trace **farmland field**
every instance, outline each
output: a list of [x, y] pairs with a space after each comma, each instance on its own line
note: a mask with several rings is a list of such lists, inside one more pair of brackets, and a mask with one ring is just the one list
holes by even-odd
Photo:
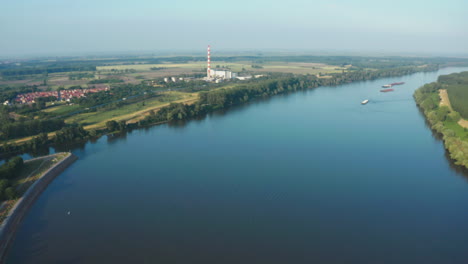
[[[277, 62], [257, 63], [247, 62], [249, 61], [235, 63], [220, 61], [212, 61], [212, 68], [217, 68], [218, 66], [222, 68], [227, 68], [235, 72], [241, 72], [242, 70], [258, 72], [281, 72], [301, 74], [308, 74], [329, 73], [340, 72], [345, 68], [318, 63], [299, 63]], [[203, 72], [206, 68], [206, 62], [193, 62], [182, 64], [181, 63], [175, 64], [147, 64], [125, 65], [120, 65], [100, 66], [96, 69], [103, 72], [115, 70], [135, 70], [141, 72], [151, 72], [158, 77], [166, 75], [188, 74], [196, 72]], [[162, 68], [162, 69], [154, 71], [150, 68]], [[253, 68], [252, 65], [261, 66], [258, 68]]]

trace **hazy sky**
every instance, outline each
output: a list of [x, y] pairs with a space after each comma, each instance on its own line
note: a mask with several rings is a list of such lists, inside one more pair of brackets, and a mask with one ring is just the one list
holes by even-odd
[[395, 0], [389, 1], [367, 0], [328, 0], [324, 1], [302, 0], [279, 1], [273, 0], [247, 0], [225, 1], [189, 0], [73, 0], [4, 0], [0, 6], [0, 56], [44, 54], [59, 55], [101, 52], [140, 51], [203, 51], [209, 42], [215, 50], [297, 50], [324, 51], [329, 50], [339, 52], [349, 51], [393, 53], [398, 52], [413, 52], [433, 54], [468, 54], [468, 0]]

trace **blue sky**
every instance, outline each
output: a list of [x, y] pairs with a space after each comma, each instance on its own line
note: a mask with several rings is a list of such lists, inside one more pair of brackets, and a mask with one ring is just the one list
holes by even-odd
[[285, 1], [249, 0], [226, 1], [186, 0], [161, 1], [157, 0], [116, 0], [112, 1], [94, 0], [16, 0], [2, 2], [0, 12], [0, 56], [33, 55], [37, 54], [60, 55], [105, 52], [122, 52], [201, 51], [209, 42], [217, 50], [259, 50], [351, 52], [392, 54], [397, 53], [418, 53], [431, 55], [450, 54], [468, 54], [468, 0], [425, 1], [417, 0], [395, 0], [391, 1], [349, 0], [314, 1], [296, 0]]

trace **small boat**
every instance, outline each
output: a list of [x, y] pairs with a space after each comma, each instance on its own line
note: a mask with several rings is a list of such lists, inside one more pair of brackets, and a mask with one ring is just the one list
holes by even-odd
[[388, 88], [392, 87], [392, 84], [388, 84], [381, 86], [384, 88]]
[[367, 99], [363, 101], [362, 100], [361, 104], [364, 105], [368, 103], [370, 101]]
[[393, 89], [384, 89], [380, 90], [380, 92], [391, 92], [395, 90]]

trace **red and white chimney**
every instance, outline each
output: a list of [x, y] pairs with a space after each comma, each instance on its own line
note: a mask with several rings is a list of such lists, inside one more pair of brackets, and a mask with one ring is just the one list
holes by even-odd
[[211, 50], [210, 45], [208, 45], [207, 52], [207, 78], [211, 78], [211, 70], [210, 72], [211, 68], [210, 54]]

